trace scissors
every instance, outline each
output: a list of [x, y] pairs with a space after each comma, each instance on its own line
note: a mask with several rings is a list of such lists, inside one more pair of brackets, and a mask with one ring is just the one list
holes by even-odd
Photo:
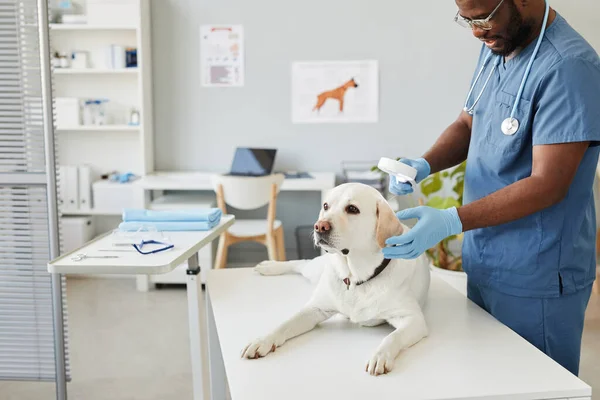
[[113, 256], [88, 256], [82, 252], [71, 257], [71, 260], [78, 262], [88, 258], [118, 258], [120, 257], [115, 255]]

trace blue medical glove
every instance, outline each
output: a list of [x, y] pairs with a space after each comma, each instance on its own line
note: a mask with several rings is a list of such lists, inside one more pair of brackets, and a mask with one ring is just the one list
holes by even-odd
[[[424, 179], [429, 176], [431, 171], [429, 163], [423, 158], [419, 158], [414, 160], [410, 159], [403, 158], [399, 160], [399, 161], [408, 165], [416, 169], [417, 173], [415, 180], [416, 183], [420, 183]], [[411, 193], [415, 190], [411, 187], [410, 183], [399, 182], [395, 176], [390, 176], [389, 191], [396, 195], [403, 195]]]
[[414, 227], [408, 232], [399, 236], [391, 237], [386, 240], [386, 245], [394, 247], [385, 247], [383, 250], [384, 257], [388, 259], [412, 259], [416, 258], [449, 236], [460, 234], [462, 231], [462, 225], [456, 207], [445, 209], [437, 209], [425, 206], [402, 210], [396, 214], [399, 219], [406, 219], [417, 218], [418, 220]]

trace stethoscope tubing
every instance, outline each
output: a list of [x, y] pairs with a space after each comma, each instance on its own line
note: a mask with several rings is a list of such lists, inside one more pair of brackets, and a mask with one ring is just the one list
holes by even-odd
[[[514, 103], [511, 112], [510, 116], [506, 121], [512, 122], [508, 125], [512, 125], [513, 120], [518, 128], [518, 121], [514, 118], [517, 110], [528, 78], [534, 61], [537, 55], [546, 31], [550, 8], [547, 0], [546, 3], [545, 13], [541, 31], [532, 55], [527, 66], [523, 77]], [[493, 54], [491, 49], [484, 61], [482, 66], [475, 79], [469, 91], [465, 102], [464, 111], [472, 115], [476, 106], [479, 102], [488, 85], [489, 82], [494, 72], [502, 59], [502, 56], [498, 55], [492, 69], [481, 90], [471, 107], [467, 106], [475, 87]]]

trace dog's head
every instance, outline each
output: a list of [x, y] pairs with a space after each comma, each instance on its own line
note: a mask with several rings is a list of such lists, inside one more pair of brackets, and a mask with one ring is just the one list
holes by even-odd
[[342, 86], [347, 89], [350, 88], [356, 88], [359, 86], [355, 79], [356, 78], [352, 78], [346, 82], [344, 82], [346, 83]]
[[378, 251], [385, 246], [386, 238], [399, 235], [403, 232], [403, 227], [386, 200], [377, 190], [367, 185], [356, 183], [350, 183], [337, 186], [329, 192], [319, 214], [319, 218], [314, 227], [314, 244], [328, 251], [339, 252], [343, 254], [371, 252]]

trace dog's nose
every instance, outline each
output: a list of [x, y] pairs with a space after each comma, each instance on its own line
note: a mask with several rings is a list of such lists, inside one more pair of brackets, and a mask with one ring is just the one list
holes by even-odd
[[331, 230], [331, 226], [329, 222], [324, 220], [318, 220], [314, 227], [316, 232], [321, 233], [326, 233], [330, 231]]

